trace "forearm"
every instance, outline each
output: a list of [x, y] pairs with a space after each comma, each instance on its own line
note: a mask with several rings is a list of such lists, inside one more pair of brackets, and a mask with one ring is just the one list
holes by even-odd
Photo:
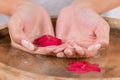
[[107, 11], [116, 7], [120, 6], [120, 0], [75, 0], [73, 3], [73, 5], [80, 6], [89, 7], [93, 9], [98, 13], [103, 13]]
[[12, 15], [12, 14], [16, 9], [18, 6], [27, 1], [30, 1], [28, 0], [0, 0], [0, 13], [8, 15]]

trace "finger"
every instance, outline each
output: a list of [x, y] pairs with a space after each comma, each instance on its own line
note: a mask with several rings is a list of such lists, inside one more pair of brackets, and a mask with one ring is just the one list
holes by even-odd
[[78, 45], [74, 42], [73, 41], [72, 45], [76, 52], [79, 56], [83, 56], [85, 53], [83, 49], [80, 45]]
[[94, 44], [88, 47], [86, 52], [86, 56], [95, 56], [101, 48], [106, 48], [108, 46], [109, 42], [109, 30], [110, 28], [107, 22], [102, 19], [101, 19], [97, 26], [96, 31], [95, 29], [96, 39], [94, 43]]
[[61, 47], [54, 51], [54, 53], [58, 53], [63, 51], [65, 49], [64, 45], [63, 47]]
[[64, 53], [67, 57], [71, 57], [75, 55], [75, 51], [73, 47], [72, 46], [68, 46], [64, 51]]
[[[64, 28], [70, 24], [68, 21], [71, 20], [69, 18], [71, 17], [67, 16], [66, 17], [65, 11], [66, 13], [66, 9], [63, 9], [58, 17], [56, 25], [56, 35], [58, 38], [62, 38], [64, 41], [65, 37], [64, 38], [65, 34], [68, 34], [69, 32], [68, 28]], [[63, 35], [64, 35], [64, 36], [63, 37]]]
[[30, 42], [26, 39], [25, 41], [25, 38], [21, 40], [21, 45], [26, 48], [30, 50], [34, 50], [35, 48], [35, 46]]
[[82, 57], [90, 57], [92, 53], [92, 52], [86, 49], [84, 49], [85, 53], [86, 54]]
[[95, 29], [96, 39], [95, 44], [101, 44], [102, 47], [107, 47], [109, 43], [109, 36], [110, 28], [108, 24], [105, 20], [101, 19], [97, 26], [96, 31]]
[[61, 44], [63, 45], [58, 46], [58, 47], [54, 52], [54, 53], [58, 53], [64, 51], [62, 50], [66, 50], [64, 49], [69, 45], [66, 43]]
[[[53, 36], [56, 36], [54, 35], [54, 29], [53, 29], [53, 26], [49, 14], [45, 11], [44, 15], [45, 15], [43, 19], [44, 19], [43, 26], [47, 26], [47, 27], [42, 27], [41, 30], [45, 31], [44, 34], [49, 34]], [[42, 21], [41, 22], [42, 22]], [[44, 30], [43, 29], [44, 29]], [[47, 31], [46, 31], [47, 30]], [[47, 32], [47, 33], [46, 33]]]
[[102, 47], [101, 44], [94, 44], [96, 45], [92, 45], [88, 47], [86, 54], [87, 57], [91, 56], [95, 56], [97, 53], [101, 48]]
[[60, 52], [55, 55], [60, 58], [66, 57], [65, 56], [63, 52], [62, 52]]
[[13, 46], [21, 50], [28, 52], [32, 54], [39, 54], [46, 55], [51, 53], [53, 49], [54, 51], [55, 47], [50, 47], [52, 48], [48, 47], [42, 47], [37, 50], [33, 51], [29, 50], [18, 44], [14, 42], [12, 42], [12, 46]]
[[35, 53], [39, 54], [48, 55], [56, 55], [52, 52], [58, 47], [56, 46], [51, 46], [47, 47], [38, 47], [35, 51]]
[[23, 31], [24, 27], [24, 26], [22, 22], [19, 17], [15, 16], [13, 16], [10, 21], [8, 25], [10, 35], [12, 42], [13, 46], [15, 46], [14, 43], [21, 45], [30, 50], [34, 50], [35, 47], [34, 46], [27, 37], [27, 35], [26, 37]]
[[87, 57], [88, 58], [89, 57], [93, 57], [97, 55], [98, 51], [90, 51], [86, 49], [85, 51], [85, 55], [82, 57]]
[[14, 42], [11, 42], [11, 45], [14, 47], [24, 51], [28, 52], [32, 54], [35, 54], [34, 51], [28, 49], [23, 47], [23, 46], [20, 45]]

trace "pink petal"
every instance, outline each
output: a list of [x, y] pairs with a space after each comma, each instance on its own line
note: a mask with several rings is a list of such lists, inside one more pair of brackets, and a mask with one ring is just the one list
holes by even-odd
[[50, 46], [54, 45], [58, 45], [62, 44], [62, 43], [61, 39], [59, 39], [53, 36], [49, 35], [43, 35], [43, 36], [35, 40], [34, 40], [33, 44], [34, 44], [40, 47]]
[[73, 62], [69, 63], [68, 68], [67, 66], [67, 70], [71, 72], [80, 73], [80, 74], [83, 73], [91, 72], [92, 71], [101, 72], [101, 69], [100, 69], [98, 64], [92, 64], [88, 62], [82, 61], [78, 62]]

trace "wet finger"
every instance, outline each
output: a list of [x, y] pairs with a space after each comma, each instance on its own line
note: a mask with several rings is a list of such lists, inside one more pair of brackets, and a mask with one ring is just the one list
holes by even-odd
[[55, 55], [60, 58], [65, 57], [64, 53], [62, 52], [60, 52]]

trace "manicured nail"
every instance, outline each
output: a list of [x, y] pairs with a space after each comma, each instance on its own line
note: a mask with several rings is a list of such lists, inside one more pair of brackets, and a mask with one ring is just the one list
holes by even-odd
[[95, 47], [95, 45], [93, 45], [87, 48], [89, 49], [86, 50], [90, 51], [94, 51], [93, 50]]
[[95, 49], [98, 50], [101, 48], [101, 44], [97, 44], [96, 46], [95, 44]]
[[72, 51], [68, 49], [64, 51], [65, 53], [66, 54], [71, 56], [72, 55]]
[[74, 48], [78, 51], [80, 51], [81, 55], [84, 55], [84, 53], [83, 49], [79, 46], [74, 46]]
[[94, 51], [95, 49], [95, 51], [101, 48], [101, 44], [95, 44], [97, 45], [93, 45], [89, 47], [88, 46], [88, 51]]
[[55, 55], [58, 57], [64, 57], [64, 54], [63, 53], [59, 53]]
[[34, 50], [35, 48], [33, 44], [25, 40], [22, 40], [21, 43], [23, 47], [24, 45], [24, 47], [29, 49], [30, 50]]

